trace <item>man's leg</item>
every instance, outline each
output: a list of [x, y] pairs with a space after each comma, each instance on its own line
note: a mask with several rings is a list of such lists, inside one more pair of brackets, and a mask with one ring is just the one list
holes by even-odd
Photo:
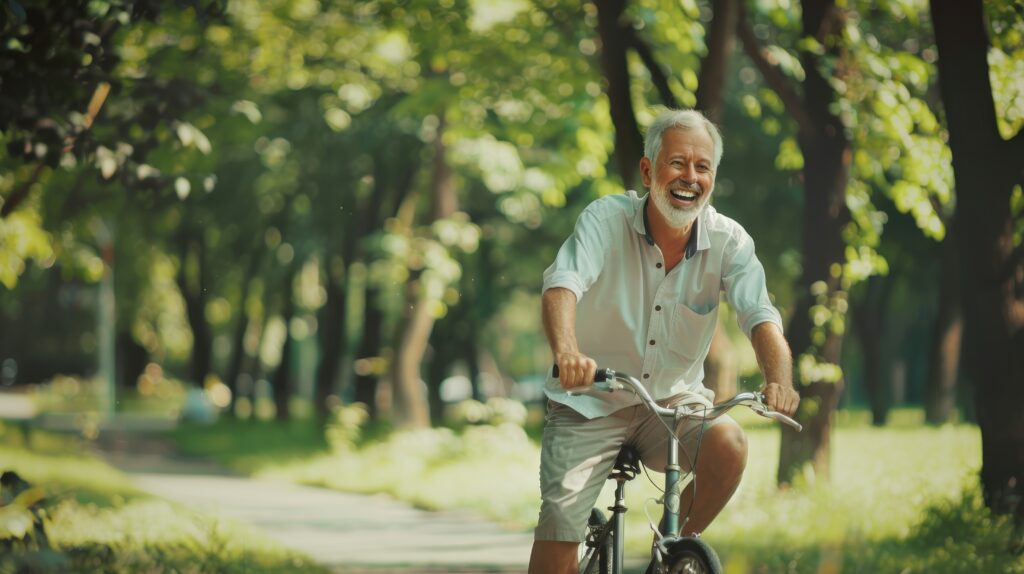
[[[738, 486], [746, 464], [747, 448], [746, 437], [741, 427], [729, 416], [722, 416], [706, 423], [693, 419], [682, 419], [676, 433], [680, 440], [679, 463], [684, 474], [691, 470], [691, 464], [696, 463], [696, 480], [691, 482], [681, 494], [680, 509], [680, 525], [684, 535], [691, 535], [702, 532], [722, 510]], [[663, 473], [666, 462], [668, 437], [664, 425], [652, 416], [638, 430], [635, 439], [640, 447], [642, 461], [652, 469]], [[696, 498], [694, 498], [694, 483], [696, 487]]]
[[530, 574], [564, 574], [576, 571], [578, 546], [594, 504], [610, 471], [623, 440], [625, 430], [633, 416], [633, 409], [628, 409], [603, 417], [587, 419], [567, 406], [552, 404], [547, 417], [541, 451], [540, 481], [542, 501], [529, 568]]
[[[685, 520], [689, 509], [689, 519], [685, 524], [681, 524], [683, 535], [690, 536], [703, 532], [725, 506], [732, 496], [739, 484], [745, 467], [747, 455], [747, 443], [745, 434], [740, 426], [731, 419], [724, 419], [718, 424], [706, 429], [702, 438], [697, 463], [696, 479], [688, 485], [682, 494], [680, 506], [680, 521]], [[694, 501], [694, 488], [696, 484], [696, 499]], [[686, 455], [681, 454], [681, 459]]]
[[577, 557], [578, 543], [570, 542], [535, 540], [531, 554], [529, 566], [529, 574], [576, 574], [578, 570]]

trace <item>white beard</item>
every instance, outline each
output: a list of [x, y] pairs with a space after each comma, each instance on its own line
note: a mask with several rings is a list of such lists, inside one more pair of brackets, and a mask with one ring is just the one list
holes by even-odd
[[658, 188], [652, 187], [650, 194], [655, 206], [672, 228], [679, 229], [684, 229], [692, 224], [703, 210], [709, 201], [711, 195], [710, 191], [704, 191], [701, 195], [696, 205], [688, 208], [680, 207], [673, 204], [669, 198], [669, 190], [662, 188]]

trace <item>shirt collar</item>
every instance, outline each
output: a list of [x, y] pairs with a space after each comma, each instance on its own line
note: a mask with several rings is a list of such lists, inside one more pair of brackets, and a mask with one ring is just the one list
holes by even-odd
[[[692, 231], [684, 252], [684, 259], [690, 259], [698, 251], [710, 248], [710, 238], [701, 222], [710, 208], [708, 205], [699, 215], [694, 222]], [[636, 232], [643, 236], [648, 245], [654, 246], [655, 242], [650, 232], [649, 220], [646, 207], [651, 198], [649, 193], [635, 201], [634, 205], [638, 206], [638, 212], [634, 217], [633, 226]]]

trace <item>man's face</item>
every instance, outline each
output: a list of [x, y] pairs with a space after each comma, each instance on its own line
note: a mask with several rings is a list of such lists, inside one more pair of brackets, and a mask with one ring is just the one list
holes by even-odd
[[685, 130], [673, 128], [663, 132], [661, 148], [654, 164], [646, 157], [641, 160], [641, 174], [644, 184], [649, 187], [652, 201], [658, 211], [672, 227], [679, 229], [689, 226], [709, 202], [715, 181], [714, 156], [714, 143], [705, 129]]

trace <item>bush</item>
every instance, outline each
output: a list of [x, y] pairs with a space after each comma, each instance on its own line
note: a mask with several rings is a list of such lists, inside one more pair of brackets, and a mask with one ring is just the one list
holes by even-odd
[[847, 558], [849, 571], [899, 572], [903, 574], [970, 574], [984, 572], [1011, 574], [1024, 572], [1024, 557], [1019, 550], [1021, 533], [1015, 530], [1011, 516], [994, 516], [984, 505], [978, 487], [966, 491], [961, 498], [937, 503], [927, 508], [921, 521], [905, 540], [889, 540], [877, 545], [869, 546], [864, 553], [848, 553]]

